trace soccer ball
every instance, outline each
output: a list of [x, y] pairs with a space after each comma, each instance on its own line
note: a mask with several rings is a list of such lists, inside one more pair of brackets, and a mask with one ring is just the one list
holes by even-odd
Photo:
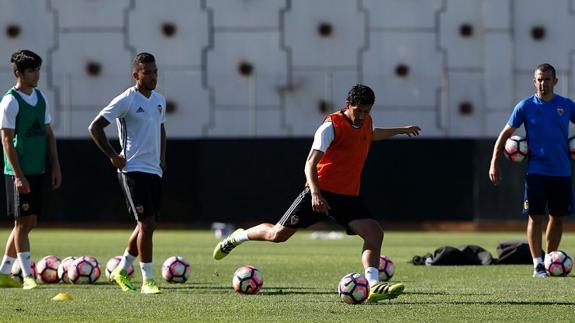
[[504, 149], [504, 154], [506, 158], [514, 162], [521, 162], [528, 158], [528, 152], [529, 154], [527, 139], [523, 137], [519, 136], [512, 136], [506, 141]]
[[369, 294], [369, 284], [366, 278], [362, 274], [356, 273], [349, 273], [342, 278], [339, 283], [338, 287], [338, 291], [341, 301], [350, 304], [360, 304], [364, 302], [367, 298]]
[[251, 265], [247, 265], [238, 268], [235, 272], [232, 281], [234, 290], [241, 294], [257, 294], [261, 289], [263, 285], [263, 273], [258, 269]]
[[[105, 275], [109, 283], [114, 281], [111, 278], [111, 274], [114, 269], [118, 266], [122, 258], [122, 256], [116, 256], [109, 259], [106, 265], [105, 271]], [[134, 268], [131, 264], [128, 268], [127, 272], [129, 277], [133, 277], [134, 273]]]
[[167, 282], [172, 283], [185, 283], [188, 279], [191, 273], [191, 268], [189, 264], [183, 257], [179, 256], [172, 256], [165, 260], [162, 266], [162, 276]]
[[568, 141], [569, 145], [569, 150], [571, 158], [571, 159], [575, 160], [575, 135], [570, 137], [569, 137]]
[[101, 272], [99, 264], [94, 257], [87, 256], [83, 256], [76, 259], [69, 265], [68, 272], [69, 281], [73, 284], [92, 284], [96, 282], [100, 276]]
[[59, 267], [58, 268], [58, 276], [61, 281], [65, 283], [69, 283], [68, 272], [69, 265], [77, 258], [73, 256], [71, 256], [64, 258], [61, 262]]
[[571, 271], [573, 267], [573, 261], [571, 257], [567, 255], [564, 251], [553, 251], [548, 254], [545, 258], [545, 267], [550, 276], [567, 276]]
[[382, 281], [387, 281], [391, 279], [395, 272], [395, 266], [393, 262], [389, 257], [382, 255], [381, 257], [380, 255], [379, 270], [379, 280]]
[[[15, 261], [12, 267], [11, 272], [12, 276], [17, 280], [21, 282], [23, 281], [22, 271], [21, 270], [20, 263], [17, 259], [17, 261]], [[36, 263], [32, 260], [30, 260], [31, 267], [32, 271], [32, 276], [36, 278], [37, 273], [36, 268]]]
[[36, 276], [39, 281], [45, 283], [57, 283], [60, 279], [58, 275], [58, 269], [61, 263], [60, 259], [55, 256], [51, 255], [43, 258], [38, 262], [37, 267], [37, 274]]

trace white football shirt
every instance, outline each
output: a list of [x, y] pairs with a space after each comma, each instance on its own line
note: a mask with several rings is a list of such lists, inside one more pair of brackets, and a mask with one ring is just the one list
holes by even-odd
[[114, 98], [99, 114], [101, 116], [111, 123], [115, 119], [118, 127], [118, 135], [122, 150], [121, 154], [125, 157], [127, 162], [123, 172], [142, 172], [154, 174], [162, 176], [162, 170], [160, 166], [161, 146], [161, 126], [165, 121], [166, 99], [154, 90], [148, 99], [143, 95], [133, 86]]
[[[16, 120], [19, 110], [19, 105], [17, 99], [12, 95], [5, 95], [0, 102], [0, 110], [1, 128], [8, 129], [15, 129], [16, 125]], [[25, 102], [32, 106], [36, 106], [38, 101], [38, 97], [36, 91], [40, 92], [43, 97], [46, 103], [45, 116], [45, 124], [50, 124], [52, 120], [50, 112], [50, 108], [47, 97], [41, 92], [37, 89], [33, 90], [30, 96], [20, 91], [17, 91], [22, 98]]]

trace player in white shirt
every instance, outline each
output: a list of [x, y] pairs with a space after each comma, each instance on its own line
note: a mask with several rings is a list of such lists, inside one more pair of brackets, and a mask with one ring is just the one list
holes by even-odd
[[[129, 239], [127, 247], [117, 268], [112, 272], [111, 276], [125, 292], [135, 290], [127, 273], [127, 269], [139, 255], [143, 279], [141, 292], [147, 294], [161, 293], [154, 279], [152, 258], [153, 250], [153, 234], [156, 224], [156, 219], [159, 214], [161, 195], [161, 178], [166, 167], [165, 158], [165, 146], [166, 138], [164, 125], [166, 103], [165, 98], [154, 90], [157, 83], [157, 69], [154, 56], [148, 53], [139, 53], [133, 60], [133, 77], [136, 84], [113, 99], [96, 117], [89, 126], [90, 133], [95, 143], [110, 160], [113, 166], [118, 169], [118, 178], [126, 199], [128, 209], [137, 221], [137, 225]], [[117, 122], [119, 138], [122, 150], [119, 154], [110, 144], [103, 129], [115, 120]]]

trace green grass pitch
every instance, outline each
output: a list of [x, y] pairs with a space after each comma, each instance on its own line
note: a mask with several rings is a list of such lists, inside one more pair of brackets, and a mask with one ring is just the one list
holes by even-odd
[[[411, 256], [425, 254], [442, 245], [479, 244], [494, 254], [498, 241], [524, 238], [524, 233], [387, 232], [382, 253], [392, 257], [397, 267], [393, 280], [406, 284], [405, 294], [396, 299], [372, 305], [348, 305], [340, 302], [336, 290], [339, 279], [348, 272], [364, 272], [360, 262], [361, 240], [357, 237], [346, 237], [341, 240], [311, 240], [309, 231], [298, 232], [289, 242], [281, 244], [249, 242], [239, 247], [225, 259], [216, 262], [210, 257], [217, 241], [209, 231], [178, 231], [158, 230], [155, 236], [155, 272], [164, 293], [160, 295], [145, 295], [121, 292], [117, 286], [106, 283], [104, 274], [96, 285], [71, 285], [67, 284], [41, 285], [38, 290], [1, 289], [0, 322], [112, 321], [183, 322], [411, 322], [501, 321], [512, 322], [572, 321], [575, 310], [575, 276], [533, 280], [531, 265], [439, 267], [414, 266], [407, 263]], [[130, 230], [72, 230], [36, 229], [31, 235], [33, 259], [37, 260], [46, 255], [53, 254], [63, 258], [67, 256], [94, 255], [104, 265], [109, 258], [122, 253]], [[238, 295], [231, 288], [232, 275], [237, 266], [253, 264], [264, 273], [264, 286], [259, 295]], [[191, 263], [192, 275], [186, 285], [166, 284], [160, 277], [160, 264], [171, 255], [181, 255]], [[564, 234], [562, 248], [572, 255], [575, 251], [575, 233]], [[56, 302], [50, 299], [60, 292], [67, 292], [73, 297], [72, 301]], [[4, 229], [0, 231], [0, 241], [5, 241], [9, 231]], [[141, 275], [137, 267], [135, 282], [140, 287]]]

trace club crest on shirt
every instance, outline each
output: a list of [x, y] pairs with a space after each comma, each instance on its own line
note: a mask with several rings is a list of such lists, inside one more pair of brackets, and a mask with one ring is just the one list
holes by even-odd
[[136, 205], [136, 211], [140, 214], [142, 214], [144, 211], [144, 207], [142, 205], [138, 205], [137, 207]]
[[563, 116], [564, 112], [564, 108], [563, 108], [559, 106], [558, 108], [557, 106], [557, 112], [559, 116]]
[[290, 224], [293, 225], [297, 224], [299, 221], [299, 217], [296, 215], [291, 215], [290, 218]]
[[157, 107], [159, 113], [163, 112], [162, 111], [162, 105], [158, 104]]
[[529, 204], [527, 199], [526, 201], [525, 199], [523, 208], [526, 210], [530, 209], [529, 208]]

